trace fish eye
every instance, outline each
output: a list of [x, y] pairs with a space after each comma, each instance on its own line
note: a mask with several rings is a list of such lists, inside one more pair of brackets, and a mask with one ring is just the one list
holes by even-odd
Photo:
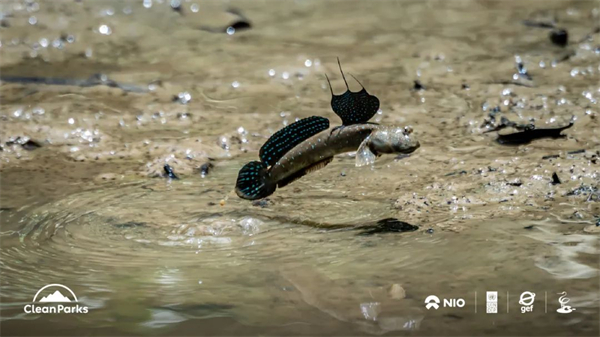
[[404, 133], [406, 134], [410, 134], [414, 131], [413, 130], [412, 126], [406, 126], [404, 129]]

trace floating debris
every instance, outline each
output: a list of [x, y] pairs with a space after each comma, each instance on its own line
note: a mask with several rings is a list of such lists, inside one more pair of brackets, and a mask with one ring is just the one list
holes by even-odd
[[164, 170], [166, 177], [171, 178], [169, 179], [174, 179], [176, 180], [180, 178], [174, 173], [174, 172], [170, 165], [166, 164], [164, 166]]
[[549, 29], [555, 28], [555, 23], [547, 22], [542, 22], [530, 20], [526, 20], [522, 21], [522, 24], [529, 27], [542, 28], [551, 28]]
[[24, 149], [28, 151], [31, 151], [39, 148], [43, 146], [42, 145], [35, 141], [27, 137], [17, 137], [16, 139], [10, 140], [6, 142], [6, 146], [19, 145]]
[[551, 184], [554, 185], [561, 184], [561, 181], [558, 176], [556, 172], [554, 172], [552, 176], [552, 180]]
[[388, 218], [377, 221], [376, 226], [369, 225], [356, 227], [356, 229], [360, 229], [364, 230], [356, 235], [371, 235], [379, 233], [403, 232], [416, 231], [419, 227], [399, 220], [394, 218]]
[[125, 229], [142, 227], [146, 227], [147, 225], [147, 223], [143, 222], [139, 222], [131, 221], [129, 222], [117, 224], [114, 224], [113, 227], [121, 229]]
[[583, 185], [573, 190], [566, 193], [566, 196], [575, 196], [586, 195], [589, 197], [585, 200], [588, 201], [600, 201], [600, 190], [598, 187], [589, 185]]
[[413, 89], [417, 91], [424, 90], [427, 88], [423, 85], [421, 83], [419, 80], [414, 80]]
[[233, 35], [238, 32], [251, 29], [252, 25], [250, 21], [242, 14], [240, 10], [233, 8], [229, 8], [226, 12], [234, 15], [238, 17], [238, 19], [232, 23], [222, 28], [217, 27], [213, 27], [203, 26], [199, 29], [209, 32], [216, 33], [225, 33], [229, 35]]
[[563, 47], [567, 46], [568, 42], [568, 34], [567, 30], [563, 29], [554, 29], [549, 33], [549, 37], [552, 43], [558, 46]]
[[172, 101], [175, 102], [177, 102], [184, 105], [188, 104], [191, 101], [192, 97], [190, 93], [188, 92], [181, 92], [174, 96], [173, 97]]
[[208, 162], [200, 166], [200, 167], [198, 170], [202, 178], [206, 177], [212, 169], [214, 166], [212, 163]]

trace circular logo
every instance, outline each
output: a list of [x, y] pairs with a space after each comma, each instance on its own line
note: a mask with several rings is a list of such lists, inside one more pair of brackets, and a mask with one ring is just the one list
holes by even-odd
[[530, 291], [526, 291], [522, 293], [520, 297], [519, 304], [525, 306], [529, 306], [533, 304], [535, 299], [535, 293], [529, 292]]

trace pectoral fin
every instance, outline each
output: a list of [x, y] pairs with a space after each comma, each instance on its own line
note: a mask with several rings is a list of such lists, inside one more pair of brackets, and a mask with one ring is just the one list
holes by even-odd
[[370, 135], [361, 143], [356, 153], [355, 159], [355, 163], [356, 167], [359, 167], [374, 164], [377, 155], [371, 151], [369, 145]]

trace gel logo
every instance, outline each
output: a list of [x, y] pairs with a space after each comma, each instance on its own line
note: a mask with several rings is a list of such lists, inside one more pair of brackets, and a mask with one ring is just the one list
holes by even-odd
[[[443, 307], [450, 307], [452, 308], [457, 307], [461, 308], [465, 306], [465, 300], [461, 298], [456, 299], [454, 298], [448, 298], [450, 299], [445, 298], [444, 300], [443, 298]], [[428, 310], [432, 308], [432, 307], [437, 310], [441, 301], [438, 297], [434, 295], [429, 295], [425, 300], [425, 306]]]
[[[49, 314], [62, 313], [70, 314], [79, 313], [88, 313], [88, 307], [79, 305], [77, 297], [71, 289], [61, 284], [49, 284], [37, 290], [39, 291], [34, 295], [32, 303], [24, 306], [24, 312], [28, 314], [34, 313], [37, 314]], [[51, 305], [55, 303], [61, 303], [56, 305]]]
[[521, 312], [523, 313], [532, 312], [533, 310], [533, 305], [535, 298], [536, 294], [528, 291], [524, 291], [520, 296], [519, 303], [522, 307], [521, 308]]

